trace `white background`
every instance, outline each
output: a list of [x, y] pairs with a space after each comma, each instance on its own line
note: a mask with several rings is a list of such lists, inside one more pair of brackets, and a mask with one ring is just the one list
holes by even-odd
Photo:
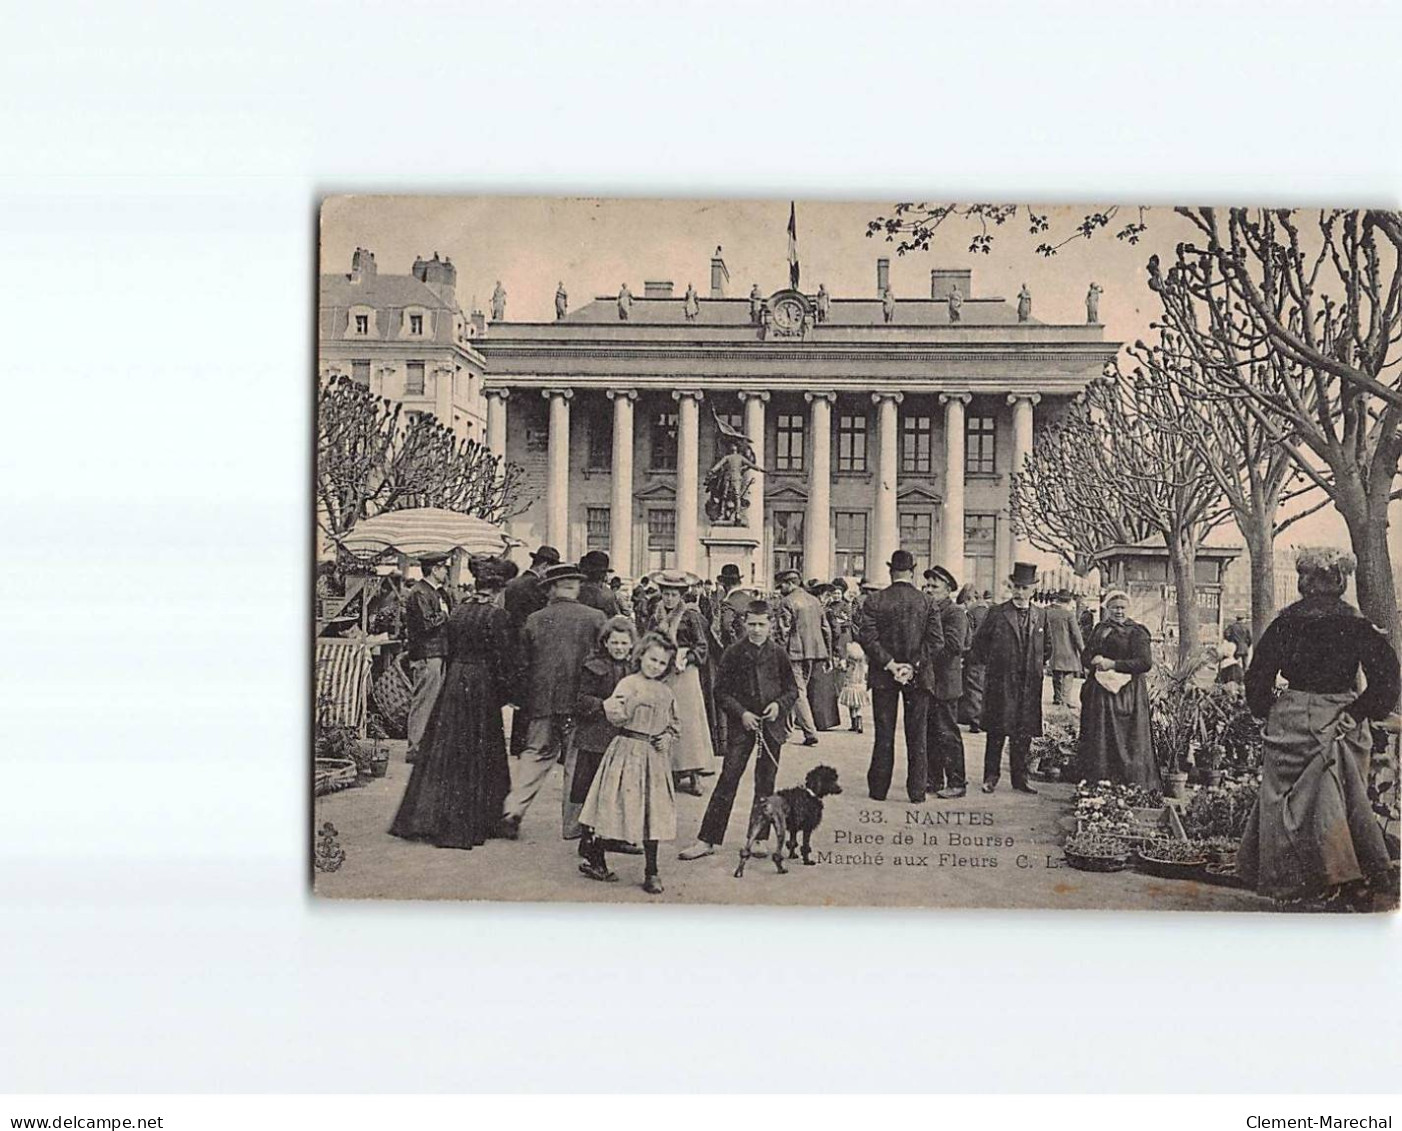
[[0, 627], [0, 1091], [564, 1089], [1376, 1090], [1394, 1087], [1402, 1000], [1396, 918], [1325, 918], [404, 905], [315, 905], [307, 895], [306, 708], [309, 454], [317, 199], [347, 190], [1310, 204], [1396, 204], [1402, 180], [1396, 94], [1402, 27], [1395, 7], [1363, 4], [739, 4], [513, 5], [435, 4], [32, 4], [9, 7], [0, 46]]

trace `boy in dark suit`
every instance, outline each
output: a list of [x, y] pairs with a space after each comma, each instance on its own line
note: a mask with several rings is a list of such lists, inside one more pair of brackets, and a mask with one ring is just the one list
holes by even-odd
[[963, 693], [963, 656], [970, 638], [966, 610], [954, 601], [952, 594], [958, 588], [956, 578], [943, 566], [937, 565], [925, 571], [925, 592], [934, 603], [940, 618], [944, 647], [934, 665], [934, 687], [929, 710], [927, 732], [928, 788], [942, 799], [962, 798], [966, 791], [964, 748], [958, 725], [958, 705]]
[[724, 763], [702, 822], [697, 842], [678, 854], [681, 860], [692, 860], [713, 854], [724, 838], [738, 788], [752, 752], [758, 748], [755, 775], [754, 806], [774, 792], [781, 747], [788, 734], [789, 716], [800, 693], [787, 650], [770, 640], [771, 616], [767, 603], [756, 599], [747, 606], [744, 622], [744, 638], [728, 646], [721, 659], [715, 682], [715, 702], [728, 716]]

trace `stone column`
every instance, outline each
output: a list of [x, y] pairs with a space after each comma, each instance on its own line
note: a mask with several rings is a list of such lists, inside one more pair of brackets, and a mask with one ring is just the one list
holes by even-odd
[[[755, 549], [756, 581], [763, 582], [768, 572], [763, 557], [765, 513], [764, 493], [765, 477], [762, 471], [751, 472], [747, 521], [748, 534], [757, 544]], [[771, 395], [766, 391], [742, 390], [740, 394], [744, 413], [744, 431], [754, 450], [756, 463], [763, 466], [765, 462], [765, 406]]]
[[442, 425], [450, 430], [454, 430], [453, 417], [453, 379], [454, 373], [452, 365], [441, 365], [434, 369], [435, 414]]
[[804, 571], [807, 577], [825, 578], [831, 573], [831, 468], [832, 430], [831, 411], [836, 398], [836, 392], [807, 392], [804, 397], [811, 405], [809, 436], [810, 459], [809, 494], [805, 518]]
[[490, 451], [504, 459], [506, 455], [507, 435], [507, 402], [512, 391], [508, 388], [490, 388], [485, 391], [487, 402], [487, 443]]
[[569, 389], [552, 388], [540, 390], [549, 403], [548, 447], [547, 451], [546, 542], [559, 550], [563, 561], [571, 560], [568, 543], [569, 529], [569, 480], [570, 402], [574, 392]]
[[383, 396], [386, 385], [391, 383], [395, 370], [393, 366], [388, 364], [382, 364], [372, 369], [372, 373], [370, 389], [371, 393], [377, 396]]
[[965, 542], [965, 450], [966, 407], [971, 400], [970, 393], [941, 393], [938, 400], [945, 408], [944, 421], [945, 488], [938, 562], [953, 573], [961, 584], [971, 580], [964, 576]]
[[613, 571], [626, 578], [633, 577], [632, 542], [633, 502], [634, 406], [638, 393], [631, 389], [609, 389], [607, 395], [613, 402], [613, 421], [611, 479], [610, 559]]
[[903, 394], [896, 392], [880, 392], [871, 394], [878, 411], [878, 448], [879, 458], [874, 505], [873, 536], [867, 563], [867, 576], [878, 583], [886, 576], [886, 564], [900, 544], [897, 497], [899, 462], [899, 436], [898, 405], [903, 401]]
[[699, 404], [704, 394], [699, 389], [673, 390], [672, 396], [678, 403], [678, 429], [676, 503], [676, 539], [678, 568], [694, 572], [698, 569], [699, 546], [698, 513], [699, 491]]
[[[1013, 408], [1013, 436], [1011, 474], [1019, 472], [1024, 461], [1032, 452], [1033, 438], [1034, 407], [1041, 399], [1040, 394], [1033, 393], [1029, 394], [1013, 393], [1008, 395], [1007, 402]], [[1010, 530], [1012, 537], [1011, 553], [1013, 561], [1028, 560], [1032, 549], [1025, 539]]]

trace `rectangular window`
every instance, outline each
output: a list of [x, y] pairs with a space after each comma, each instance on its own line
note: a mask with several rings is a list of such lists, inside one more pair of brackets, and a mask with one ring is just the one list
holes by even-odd
[[900, 512], [898, 518], [900, 542], [900, 547], [913, 555], [916, 561], [916, 572], [918, 578], [930, 564], [932, 559], [932, 547], [933, 515], [928, 512]]
[[355, 330], [356, 334], [361, 336], [368, 335], [368, 328], [369, 316], [366, 314], [357, 314], [354, 319], [355, 323]]
[[866, 574], [866, 556], [868, 516], [866, 512], [838, 512], [834, 516], [834, 540], [836, 576], [860, 577]]
[[423, 316], [419, 314], [412, 314], [410, 317], [410, 333], [414, 335], [421, 335], [423, 332]]
[[774, 511], [773, 516], [773, 538], [774, 575], [788, 569], [803, 569], [804, 511]]
[[425, 392], [425, 361], [407, 361], [406, 369], [405, 396], [423, 396]]
[[596, 470], [607, 469], [612, 466], [612, 415], [608, 410], [600, 410], [592, 416], [589, 425], [588, 468]]
[[779, 413], [777, 417], [776, 450], [775, 470], [780, 471], [798, 472], [804, 470], [804, 418], [802, 414]]
[[969, 415], [966, 419], [966, 452], [965, 467], [966, 473], [979, 474], [993, 474], [995, 470], [995, 446], [996, 422], [993, 416]]
[[647, 512], [647, 554], [649, 571], [674, 567], [676, 562], [676, 514], [674, 509], [654, 508]]
[[865, 414], [838, 413], [838, 472], [864, 472], [867, 468], [867, 418]]
[[607, 551], [610, 547], [611, 527], [611, 509], [606, 507], [600, 508], [591, 507], [586, 510], [587, 549]]
[[651, 432], [651, 470], [675, 470], [677, 465], [677, 438], [678, 418], [676, 412], [664, 412], [654, 415]]
[[733, 431], [744, 434], [743, 414], [739, 411], [721, 411], [717, 410], [716, 415], [720, 422]]
[[929, 474], [931, 470], [932, 419], [928, 415], [906, 415], [902, 421], [902, 431], [901, 468], [902, 472], [912, 474]]
[[351, 375], [354, 382], [363, 387], [368, 388], [370, 384], [370, 368], [371, 364], [369, 360], [352, 360], [351, 365], [352, 371]]

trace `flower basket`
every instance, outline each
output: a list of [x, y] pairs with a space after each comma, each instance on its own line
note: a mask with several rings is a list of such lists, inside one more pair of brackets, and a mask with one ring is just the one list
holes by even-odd
[[1069, 849], [1063, 849], [1065, 857], [1070, 866], [1081, 871], [1107, 873], [1127, 870], [1131, 861], [1131, 853], [1127, 848], [1124, 853], [1111, 856], [1094, 856], [1077, 853]]
[[1135, 851], [1136, 866], [1138, 870], [1160, 878], [1186, 880], [1199, 880], [1203, 878], [1208, 862], [1205, 855], [1186, 857], [1179, 853], [1174, 853], [1175, 859], [1170, 859], [1165, 855], [1156, 854], [1154, 850], [1158, 845], [1140, 845]]
[[376, 778], [386, 778], [389, 762], [389, 752], [387, 748], [379, 747], [371, 754], [370, 763], [371, 777]]
[[1235, 861], [1219, 863], [1208, 863], [1203, 870], [1201, 879], [1206, 882], [1223, 886], [1237, 888], [1246, 888], [1246, 883], [1236, 874]]
[[315, 763], [314, 796], [322, 796], [355, 785], [358, 779], [357, 765], [354, 759], [336, 758], [316, 758]]
[[375, 704], [389, 737], [402, 738], [406, 736], [408, 715], [413, 693], [413, 682], [398, 659], [388, 664], [373, 686], [372, 693]]

